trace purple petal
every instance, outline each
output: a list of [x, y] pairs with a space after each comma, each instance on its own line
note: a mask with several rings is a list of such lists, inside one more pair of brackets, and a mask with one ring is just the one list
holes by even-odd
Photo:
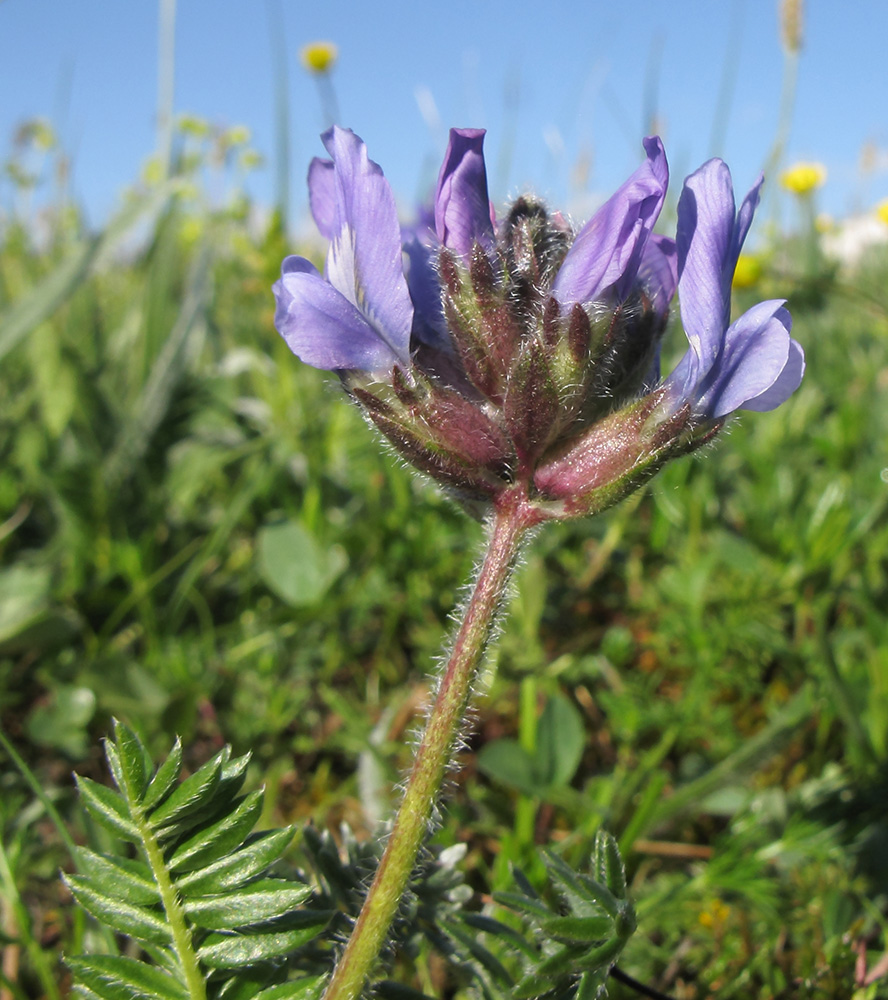
[[738, 212], [732, 236], [730, 252], [725, 263], [726, 294], [729, 294], [738, 259], [753, 219], [755, 211], [758, 206], [764, 181], [764, 175], [760, 173], [756, 181], [744, 199]]
[[283, 262], [281, 278], [272, 286], [276, 301], [275, 325], [293, 352], [306, 363], [318, 368], [331, 370], [348, 369], [379, 371], [390, 369], [399, 358], [367, 321], [358, 309], [325, 280], [309, 260], [291, 255]]
[[562, 305], [593, 301], [608, 287], [616, 284], [617, 298], [623, 298], [635, 280], [646, 242], [662, 208], [668, 182], [668, 167], [662, 143], [656, 136], [643, 140], [648, 159], [595, 214], [579, 232], [560, 269], [553, 285], [553, 293]]
[[368, 158], [365, 144], [353, 132], [335, 126], [321, 137], [334, 163], [334, 211], [325, 277], [363, 316], [379, 337], [389, 346], [391, 354], [403, 363], [409, 362], [409, 344], [413, 315], [413, 308], [402, 268], [400, 230], [393, 194], [379, 166]]
[[477, 242], [490, 254], [493, 249], [495, 240], [483, 153], [484, 129], [451, 129], [448, 146], [439, 175], [435, 199], [435, 223], [437, 235], [441, 243], [468, 261], [473, 245]]
[[308, 175], [309, 199], [310, 208], [318, 230], [324, 238], [333, 241], [336, 205], [334, 166], [333, 161], [316, 157], [311, 160]]
[[677, 254], [675, 241], [668, 237], [653, 233], [647, 241], [643, 250], [638, 268], [637, 279], [650, 297], [655, 310], [665, 318], [670, 303], [675, 293], [677, 285]]
[[790, 338], [791, 316], [783, 306], [783, 300], [770, 300], [754, 306], [733, 323], [725, 333], [723, 348], [716, 363], [698, 388], [694, 410], [714, 420], [741, 408], [770, 410], [784, 402], [799, 385], [804, 368], [803, 354], [800, 347]]
[[762, 412], [770, 411], [783, 403], [794, 393], [801, 383], [806, 367], [803, 349], [795, 340], [790, 340], [788, 361], [778, 377], [772, 385], [757, 396], [753, 397], [742, 404], [742, 408], [748, 410]]
[[415, 339], [430, 346], [449, 351], [451, 347], [450, 337], [443, 314], [440, 283], [434, 264], [434, 251], [415, 237], [404, 242], [403, 250], [407, 260], [405, 274], [414, 309], [412, 334]]
[[680, 308], [685, 331], [698, 363], [694, 382], [710, 370], [720, 349], [724, 332], [730, 320], [730, 279], [725, 283], [725, 263], [731, 253], [735, 222], [735, 208], [730, 170], [721, 160], [712, 159], [687, 178], [678, 205], [677, 244]]

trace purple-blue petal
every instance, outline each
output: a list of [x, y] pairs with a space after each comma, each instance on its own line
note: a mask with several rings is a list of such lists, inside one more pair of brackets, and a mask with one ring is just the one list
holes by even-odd
[[698, 378], [709, 371], [720, 349], [724, 332], [730, 320], [730, 278], [725, 282], [726, 262], [731, 255], [735, 224], [735, 206], [730, 171], [723, 161], [713, 158], [686, 179], [679, 201], [676, 239], [679, 277], [678, 288], [683, 325], [692, 349], [698, 361]]
[[776, 408], [788, 399], [800, 386], [806, 367], [804, 352], [801, 346], [794, 340], [790, 340], [787, 363], [774, 383], [761, 393], [742, 404], [743, 409], [760, 412], [766, 412]]
[[483, 151], [484, 129], [451, 129], [447, 150], [439, 175], [435, 198], [435, 227], [440, 243], [468, 261], [474, 244], [479, 243], [489, 254], [493, 250], [495, 239]]
[[553, 294], [563, 306], [592, 301], [608, 288], [614, 285], [618, 299], [624, 297], [635, 280], [647, 240], [662, 208], [668, 183], [668, 167], [662, 143], [656, 136], [643, 140], [648, 159], [595, 214], [579, 232], [563, 262], [553, 285]]
[[757, 304], [740, 317], [726, 330], [723, 348], [716, 363], [699, 388], [695, 410], [713, 419], [718, 419], [738, 409], [770, 410], [781, 404], [798, 388], [804, 369], [804, 358], [800, 346], [790, 338], [791, 317], [782, 300], [771, 300]]
[[654, 309], [665, 319], [669, 305], [675, 293], [677, 285], [677, 254], [675, 240], [658, 234], [651, 234], [645, 245], [638, 268], [637, 279], [650, 298]]
[[333, 161], [315, 156], [310, 163], [308, 175], [309, 203], [313, 218], [320, 233], [327, 240], [333, 240], [336, 215], [336, 190], [334, 173], [335, 169]]
[[434, 263], [435, 252], [418, 238], [413, 237], [405, 241], [403, 249], [406, 260], [405, 274], [414, 309], [412, 334], [414, 339], [441, 350], [451, 350], [451, 340], [443, 313], [440, 282]]
[[400, 230], [394, 196], [379, 166], [368, 158], [365, 143], [351, 131], [335, 126], [321, 137], [334, 162], [334, 214], [325, 277], [338, 292], [360, 312], [379, 338], [388, 345], [391, 355], [403, 363], [409, 362], [409, 344], [413, 318], [413, 308], [402, 267]]
[[275, 325], [293, 352], [306, 363], [318, 368], [331, 370], [352, 369], [367, 371], [389, 370], [399, 358], [356, 307], [326, 281], [311, 262], [302, 257], [290, 256], [283, 261], [281, 278], [272, 286], [276, 301]]

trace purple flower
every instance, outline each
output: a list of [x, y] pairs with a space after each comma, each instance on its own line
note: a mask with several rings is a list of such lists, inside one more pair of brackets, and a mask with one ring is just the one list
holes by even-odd
[[799, 344], [790, 337], [791, 319], [782, 299], [759, 303], [730, 324], [731, 286], [736, 263], [759, 200], [762, 178], [751, 188], [736, 215], [730, 169], [720, 160], [712, 159], [686, 179], [678, 207], [677, 247], [679, 276], [678, 287], [682, 321], [691, 346], [663, 387], [672, 410], [688, 402], [697, 418], [716, 421], [739, 409], [766, 411], [778, 407], [799, 387], [804, 370], [804, 354]]
[[319, 230], [330, 240], [324, 278], [308, 259], [292, 255], [283, 262], [281, 279], [273, 286], [277, 302], [275, 325], [293, 351], [305, 362], [319, 368], [388, 371], [396, 362], [409, 366], [414, 309], [402, 266], [402, 246], [394, 196], [378, 165], [368, 158], [364, 143], [350, 131], [335, 126], [322, 137], [332, 160], [313, 160], [309, 173], [310, 205]]
[[446, 247], [468, 262], [474, 245], [479, 244], [489, 255], [493, 252], [495, 241], [495, 222], [493, 210], [489, 199], [483, 149], [484, 129], [451, 129], [449, 143], [439, 175], [435, 199], [434, 217], [437, 236], [442, 246]]
[[648, 159], [594, 215], [578, 233], [557, 274], [551, 291], [561, 304], [589, 302], [599, 297], [604, 290], [613, 286], [618, 299], [623, 300], [638, 274], [652, 229], [661, 211], [668, 184], [668, 168], [664, 149], [658, 136], [643, 140]]
[[[653, 233], [669, 184], [667, 160], [659, 138], [645, 139], [646, 160], [578, 232], [534, 199], [518, 198], [498, 223], [490, 204], [483, 152], [484, 130], [452, 129], [435, 194], [434, 210], [413, 226], [399, 228], [392, 191], [358, 136], [336, 127], [322, 137], [331, 159], [314, 159], [309, 170], [309, 202], [320, 232], [330, 240], [324, 278], [304, 257], [287, 257], [276, 285], [276, 325], [296, 354], [315, 367], [339, 370], [352, 396], [400, 453], [476, 511], [487, 504], [521, 502], [532, 520], [561, 519], [605, 509], [638, 487], [671, 458], [693, 450], [719, 430], [727, 416], [737, 409], [770, 410], [786, 400], [801, 382], [804, 354], [790, 335], [790, 318], [782, 300], [761, 303], [730, 324], [732, 274], [758, 202], [760, 180], [735, 212], [730, 172], [715, 159], [687, 178], [679, 204], [677, 239]], [[664, 382], [659, 379], [660, 342], [677, 288], [690, 350]]]

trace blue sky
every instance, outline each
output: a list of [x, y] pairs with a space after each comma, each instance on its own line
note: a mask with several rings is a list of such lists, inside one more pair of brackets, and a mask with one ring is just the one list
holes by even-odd
[[[340, 57], [333, 77], [343, 122], [363, 137], [406, 207], [434, 178], [450, 125], [488, 127], [487, 154], [493, 198], [498, 202], [527, 189], [578, 212], [613, 189], [642, 159], [641, 139], [655, 116], [669, 155], [675, 185], [709, 155], [720, 154], [731, 164], [737, 187], [745, 191], [767, 159], [776, 133], [783, 67], [776, 0], [553, 0], [544, 6], [521, 0], [449, 0], [444, 4], [349, 0], [178, 0], [176, 28], [175, 108], [224, 125], [246, 124], [269, 164], [253, 181], [252, 190], [264, 202], [273, 198], [275, 133], [272, 33], [287, 53], [294, 217], [305, 213], [304, 176], [310, 157], [322, 151], [317, 136], [323, 125], [316, 87], [299, 65], [298, 50], [307, 41], [327, 37], [339, 45]], [[73, 159], [73, 190], [96, 223], [106, 218], [156, 145], [158, 4], [152, 0], [0, 0], [0, 157], [8, 155], [13, 128], [26, 117], [43, 116], [53, 121]], [[888, 72], [885, 65], [888, 5], [884, 0], [808, 0], [796, 104], [785, 160], [820, 159], [830, 170], [820, 205], [837, 216], [864, 210], [888, 194]], [[875, 169], [862, 175], [859, 162], [865, 143], [877, 150]]]

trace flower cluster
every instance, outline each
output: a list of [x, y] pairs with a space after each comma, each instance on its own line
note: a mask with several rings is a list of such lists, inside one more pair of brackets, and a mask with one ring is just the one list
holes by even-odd
[[[579, 231], [533, 198], [520, 197], [498, 221], [489, 200], [481, 130], [454, 128], [439, 176], [432, 219], [402, 229], [391, 188], [359, 137], [336, 126], [322, 136], [331, 159], [314, 159], [309, 170], [310, 204], [317, 226], [330, 243], [323, 277], [308, 259], [290, 255], [274, 288], [277, 301], [276, 326], [294, 352], [309, 365], [339, 372], [347, 388], [399, 453], [473, 508], [519, 496], [537, 521], [604, 510], [644, 482], [671, 457], [691, 451], [713, 435], [735, 409], [770, 410], [784, 402], [801, 382], [804, 354], [790, 335], [791, 320], [782, 300], [764, 301], [730, 323], [733, 272], [760, 196], [761, 178], [736, 210], [730, 172], [722, 160], [712, 159], [687, 178], [679, 201], [676, 239], [653, 233], [666, 194], [669, 171], [660, 139], [646, 138], [644, 163]], [[676, 289], [689, 349], [670, 376], [660, 379], [660, 343]]]

